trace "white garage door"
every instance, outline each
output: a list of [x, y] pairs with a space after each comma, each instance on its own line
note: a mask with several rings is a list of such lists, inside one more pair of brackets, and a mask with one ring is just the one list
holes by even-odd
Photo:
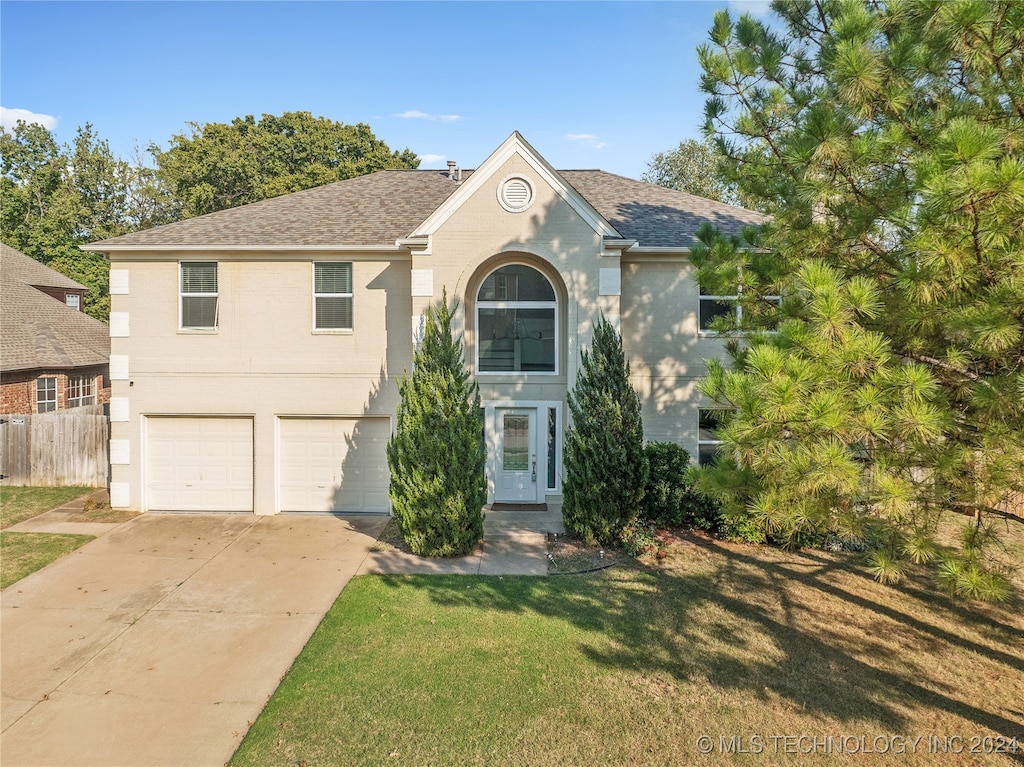
[[279, 451], [280, 461], [280, 511], [356, 512], [389, 513], [388, 489], [390, 480], [385, 448], [390, 435], [390, 420], [386, 418], [363, 417], [359, 418], [281, 418], [280, 423]]
[[146, 423], [146, 505], [149, 510], [171, 511], [253, 511], [253, 422], [251, 418], [192, 417], [148, 417]]

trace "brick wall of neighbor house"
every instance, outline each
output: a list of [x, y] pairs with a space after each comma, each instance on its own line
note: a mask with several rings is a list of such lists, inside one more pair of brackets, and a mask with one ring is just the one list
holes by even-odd
[[72, 370], [34, 370], [3, 372], [0, 376], [0, 414], [30, 414], [36, 412], [36, 381], [43, 377], [56, 378], [57, 409], [61, 410], [69, 408], [70, 388], [70, 378], [78, 376], [93, 377], [97, 404], [108, 404], [110, 400], [110, 381], [106, 365]]
[[74, 295], [78, 296], [78, 300], [77, 307], [79, 311], [84, 311], [85, 293], [84, 289], [65, 288], [45, 286], [34, 286], [38, 290], [51, 296], [62, 303], [68, 304], [67, 296]]

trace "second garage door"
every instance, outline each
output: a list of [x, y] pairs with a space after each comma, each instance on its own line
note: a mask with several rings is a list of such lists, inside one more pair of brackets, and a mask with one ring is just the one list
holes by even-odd
[[385, 417], [361, 417], [357, 418], [281, 418], [279, 436], [280, 485], [279, 492], [281, 511], [347, 512], [389, 513], [388, 489], [390, 479], [386, 455], [386, 446], [390, 436], [390, 419]]

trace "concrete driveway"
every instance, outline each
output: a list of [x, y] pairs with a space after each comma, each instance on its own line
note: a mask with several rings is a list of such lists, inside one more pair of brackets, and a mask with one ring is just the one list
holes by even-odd
[[4, 590], [0, 628], [2, 687], [0, 754], [4, 767], [75, 766], [224, 765], [340, 591], [363, 562], [387, 518], [367, 517], [147, 514], [121, 525], [47, 568]]

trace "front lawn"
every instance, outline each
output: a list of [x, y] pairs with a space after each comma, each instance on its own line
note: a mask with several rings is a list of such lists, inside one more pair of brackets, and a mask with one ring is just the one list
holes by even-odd
[[4, 589], [32, 573], [46, 566], [60, 557], [75, 550], [95, 537], [90, 535], [0, 531], [0, 589]]
[[[30, 532], [11, 532], [6, 530], [0, 534], [0, 590], [5, 588], [28, 575], [46, 566], [60, 557], [78, 548], [95, 537], [91, 535]], [[89, 487], [0, 487], [0, 529], [5, 529], [58, 507], [92, 491]], [[107, 504], [92, 504], [89, 508], [68, 517], [68, 521], [97, 522], [121, 522], [136, 515], [132, 512], [110, 510]]]
[[0, 529], [4, 529], [60, 506], [91, 491], [94, 488], [84, 487], [10, 487], [0, 485]]
[[[858, 764], [1012, 765], [1024, 760], [1024, 709], [1020, 696], [1024, 669], [1024, 619], [1019, 602], [999, 608], [957, 605], [909, 580], [897, 590], [875, 583], [844, 554], [782, 551], [692, 538], [669, 545], [666, 559], [622, 565], [594, 574], [550, 577], [363, 576], [346, 587], [240, 746], [231, 765], [545, 765]], [[1011, 748], [1016, 736], [1017, 756], [991, 753]]]

